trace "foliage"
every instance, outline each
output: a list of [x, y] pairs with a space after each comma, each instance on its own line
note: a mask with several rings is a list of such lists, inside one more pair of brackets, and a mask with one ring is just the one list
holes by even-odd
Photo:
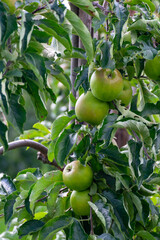
[[[20, 238], [24, 240], [59, 239], [85, 239], [138, 240], [149, 239], [158, 240], [160, 233], [160, 222], [159, 195], [160, 173], [159, 167], [160, 153], [160, 81], [153, 81], [144, 74], [145, 60], [152, 59], [159, 54], [159, 11], [160, 5], [158, 1], [144, 0], [106, 1], [100, 0], [96, 2], [71, 0], [71, 3], [91, 16], [93, 31], [98, 32], [99, 38], [95, 39], [84, 24], [75, 13], [65, 7], [62, 1], [42, 1], [16, 1], [16, 8], [14, 13], [10, 13], [7, 4], [0, 0], [0, 105], [1, 109], [0, 128], [0, 141], [6, 151], [8, 149], [7, 132], [11, 124], [18, 130], [20, 135], [18, 139], [31, 139], [44, 145], [48, 148], [48, 158], [51, 163], [55, 159], [58, 165], [63, 168], [68, 162], [79, 159], [83, 165], [89, 163], [95, 176], [90, 189], [90, 216], [82, 217], [75, 214], [70, 206], [70, 200], [71, 190], [64, 185], [61, 170], [53, 170], [44, 174], [37, 168], [30, 168], [23, 170], [13, 179], [1, 172], [0, 177], [0, 220], [1, 224], [0, 237], [3, 240], [7, 239], [16, 240]], [[64, 84], [67, 99], [74, 107], [76, 100], [72, 92], [73, 87], [69, 77], [62, 65], [65, 61], [70, 63], [71, 58], [84, 59], [85, 65], [73, 71], [78, 72], [74, 87], [77, 92], [81, 94], [89, 89], [89, 81], [94, 68], [101, 67], [119, 70], [124, 78], [128, 79], [134, 89], [134, 94], [132, 102], [128, 108], [122, 106], [120, 101], [113, 101], [110, 113], [98, 127], [93, 127], [85, 123], [80, 123], [76, 118], [74, 110], [68, 109], [60, 115], [58, 109], [58, 116], [49, 128], [42, 121], [46, 119], [48, 112], [46, 105], [48, 101], [56, 104], [63, 93], [57, 93], [57, 85]], [[38, 121], [31, 130], [23, 131], [23, 127], [26, 120], [26, 106], [24, 92], [28, 94], [33, 104]], [[115, 140], [115, 134], [118, 128], [126, 128], [131, 138], [126, 145], [119, 149]], [[77, 35], [84, 45], [84, 49], [76, 48], [72, 43], [72, 34]], [[93, 203], [92, 198], [97, 193], [100, 199]], [[130, 38], [126, 39], [126, 33], [129, 33]]]

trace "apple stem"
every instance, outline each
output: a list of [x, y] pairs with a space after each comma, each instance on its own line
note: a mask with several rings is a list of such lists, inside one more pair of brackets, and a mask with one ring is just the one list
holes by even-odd
[[[91, 229], [90, 234], [93, 235], [94, 235], [93, 222], [92, 209], [90, 206], [90, 219]], [[90, 196], [90, 200], [92, 203], [92, 196]]]

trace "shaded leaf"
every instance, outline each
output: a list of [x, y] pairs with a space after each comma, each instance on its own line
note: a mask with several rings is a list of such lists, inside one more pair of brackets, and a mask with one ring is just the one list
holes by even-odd
[[11, 94], [9, 99], [9, 103], [10, 111], [9, 111], [11, 119], [14, 119], [14, 122], [17, 126], [21, 133], [23, 132], [23, 126], [26, 120], [26, 112], [24, 108], [19, 102], [19, 96], [15, 94]]
[[0, 193], [1, 195], [3, 190], [3, 195], [9, 195], [13, 193], [15, 190], [16, 192], [16, 188], [13, 182], [9, 176], [3, 175], [0, 180], [1, 185], [0, 186]]
[[64, 183], [57, 182], [59, 183], [56, 183], [50, 192], [48, 196], [47, 203], [47, 207], [49, 216], [52, 217], [53, 217], [53, 216], [55, 212], [56, 201], [58, 197], [59, 193], [60, 190], [63, 184]]
[[130, 140], [128, 143], [129, 151], [129, 161], [131, 166], [132, 166], [134, 173], [134, 174], [136, 177], [137, 179], [139, 176], [139, 168], [141, 161], [140, 162], [142, 147], [142, 142], [135, 142], [134, 140]]
[[5, 42], [16, 29], [17, 31], [17, 20], [15, 15], [7, 15], [7, 25], [5, 35], [3, 39], [3, 43], [5, 43]]
[[58, 137], [58, 136], [67, 125], [71, 120], [75, 119], [76, 116], [74, 115], [70, 117], [68, 116], [61, 116], [56, 119], [53, 123], [51, 129], [51, 139], [53, 140]]
[[93, 17], [95, 17], [99, 18], [99, 15], [95, 8], [93, 7], [92, 3], [88, 0], [69, 0], [72, 4], [76, 6], [86, 12]]
[[64, 47], [70, 51], [72, 50], [72, 46], [70, 38], [68, 33], [67, 32], [60, 24], [53, 20], [47, 19], [41, 19], [36, 21], [36, 24], [40, 27], [46, 32], [49, 34], [50, 34], [55, 38], [63, 45], [64, 45]]
[[3, 38], [4, 39], [7, 28], [7, 22], [6, 11], [1, 1], [0, 4], [0, 28], [1, 32], [0, 37], [0, 46], [3, 42]]
[[38, 82], [38, 87], [42, 90], [44, 86], [45, 83], [46, 85], [46, 68], [45, 66], [43, 57], [37, 54], [32, 52], [33, 53], [26, 53], [25, 56], [26, 62], [28, 63], [29, 67], [34, 73], [37, 78]]
[[75, 90], [77, 91], [80, 86], [84, 84], [87, 86], [87, 87], [84, 89], [86, 93], [89, 88], [88, 72], [88, 67], [82, 66], [81, 69], [77, 75], [74, 85]]
[[55, 158], [59, 166], [60, 165], [62, 167], [64, 166], [64, 162], [70, 151], [74, 144], [76, 143], [77, 133], [76, 133], [71, 129], [65, 129], [62, 133], [57, 140], [57, 141], [55, 145], [54, 154], [55, 154]]
[[114, 213], [120, 224], [122, 231], [124, 231], [127, 237], [131, 239], [131, 238], [133, 234], [132, 230], [129, 227], [129, 217], [124, 207], [122, 198], [121, 194], [117, 194], [113, 192], [110, 190], [103, 192], [103, 196], [105, 196], [109, 201], [113, 208], [114, 212]]
[[18, 234], [20, 237], [21, 238], [23, 236], [28, 235], [35, 232], [39, 231], [44, 225], [45, 223], [41, 221], [37, 220], [30, 220], [26, 222], [20, 226], [18, 230]]
[[104, 42], [101, 46], [100, 48], [102, 53], [102, 57], [100, 61], [101, 63], [101, 67], [104, 68], [108, 68], [114, 70], [115, 68], [115, 63], [114, 59], [111, 59], [111, 55], [110, 52], [111, 44], [113, 43], [109, 42]]
[[71, 217], [65, 216], [59, 216], [61, 217], [57, 217], [50, 220], [44, 225], [39, 234], [39, 236], [38, 240], [43, 240], [48, 239], [48, 237], [52, 238], [54, 234], [59, 231], [67, 227], [73, 223], [73, 219]]
[[56, 182], [58, 182], [62, 181], [62, 172], [60, 171], [53, 171], [45, 173], [43, 177], [36, 182], [36, 183], [32, 189], [32, 191], [30, 197], [30, 207], [32, 211], [33, 211], [35, 203], [35, 202], [44, 190], [46, 190], [47, 187]]
[[120, 152], [117, 147], [118, 146], [115, 146], [111, 144], [106, 148], [99, 151], [101, 152], [98, 153], [104, 154], [104, 159], [105, 157], [107, 158], [106, 161], [111, 161], [117, 164], [118, 164], [122, 165], [127, 166], [129, 165], [128, 160], [128, 159], [125, 154], [120, 153]]
[[7, 150], [8, 146], [6, 135], [6, 133], [8, 129], [6, 125], [2, 122], [0, 120], [0, 141], [4, 148], [4, 150]]
[[98, 238], [96, 239], [103, 240], [116, 240], [111, 234], [107, 233], [103, 233], [102, 235], [98, 236]]
[[7, 224], [11, 217], [12, 217], [13, 213], [13, 208], [16, 201], [16, 199], [18, 195], [16, 192], [11, 193], [7, 198], [4, 206], [5, 224]]
[[116, 1], [114, 3], [114, 11], [116, 15], [117, 19], [117, 21], [115, 21], [115, 35], [114, 42], [116, 49], [120, 49], [120, 43], [122, 32], [123, 27], [128, 18], [129, 13], [127, 8], [122, 4]]
[[69, 10], [67, 10], [66, 15], [67, 20], [69, 21], [80, 38], [83, 44], [87, 54], [88, 62], [90, 63], [92, 61], [94, 53], [93, 50], [93, 46], [92, 39], [90, 33], [88, 29], [77, 15], [73, 12]]
[[74, 218], [72, 225], [70, 227], [69, 234], [69, 238], [67, 239], [71, 240], [73, 239], [80, 240], [86, 240], [88, 239], [88, 235], [85, 233], [84, 229], [81, 224], [80, 222], [75, 219]]
[[117, 114], [109, 114], [104, 120], [100, 129], [99, 130], [98, 137], [100, 140], [104, 140], [105, 142], [105, 146], [108, 146], [110, 142], [111, 135], [114, 128], [112, 126], [115, 122], [118, 116]]
[[27, 13], [23, 11], [22, 14], [21, 26], [20, 31], [20, 45], [19, 45], [21, 53], [22, 52], [24, 52], [27, 48], [30, 41], [34, 23], [32, 19], [33, 15], [29, 13]]
[[156, 240], [155, 236], [154, 238], [152, 234], [147, 231], [143, 230], [142, 230], [138, 232], [137, 235], [138, 236], [142, 238], [142, 239], [149, 240]]
[[138, 134], [139, 137], [141, 137], [145, 144], [149, 146], [152, 144], [152, 141], [148, 127], [142, 122], [141, 122], [134, 120], [129, 120], [125, 121], [119, 121], [112, 126], [120, 128], [125, 128], [131, 132], [131, 134], [133, 134], [133, 130], [136, 134]]

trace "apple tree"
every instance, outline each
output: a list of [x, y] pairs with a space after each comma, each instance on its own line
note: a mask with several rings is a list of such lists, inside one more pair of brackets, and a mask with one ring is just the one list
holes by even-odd
[[[51, 240], [55, 239], [82, 240], [94, 240], [98, 239], [111, 240], [160, 240], [160, 230], [160, 136], [160, 23], [159, 19], [160, 3], [155, 0], [101, 0], [97, 1], [85, 0], [23, 0], [19, 1], [11, 0], [0, 0], [0, 7], [0, 155], [19, 147], [34, 148], [37, 152], [37, 158], [44, 163], [52, 166], [53, 170], [43, 173], [41, 169], [35, 168], [28, 168], [18, 172], [14, 179], [4, 173], [0, 172], [0, 239], [5, 240]], [[26, 109], [26, 95], [30, 98], [37, 120], [32, 129], [24, 130], [24, 124], [27, 120]], [[80, 163], [81, 168], [90, 169], [90, 175], [78, 167], [71, 179], [71, 185], [66, 182], [64, 175], [64, 169], [76, 162]], [[8, 131], [12, 127], [18, 132], [16, 140], [11, 143], [8, 137]], [[54, 116], [54, 120], [49, 124], [45, 121], [52, 113], [52, 105], [58, 109]], [[125, 144], [120, 144], [124, 137], [117, 133], [120, 131], [127, 133]], [[88, 175], [90, 184], [82, 189], [83, 181]], [[68, 167], [68, 173], [72, 174], [72, 167]]]

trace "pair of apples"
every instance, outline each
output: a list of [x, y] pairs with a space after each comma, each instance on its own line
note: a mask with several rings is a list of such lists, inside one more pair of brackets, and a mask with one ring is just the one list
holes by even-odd
[[[84, 165], [81, 164], [79, 160], [76, 160], [67, 164], [65, 167], [63, 171], [63, 181], [66, 186], [70, 189], [73, 190], [70, 197], [70, 203], [73, 210], [77, 215], [84, 216], [89, 215], [90, 211], [90, 207], [88, 203], [89, 200], [90, 202], [89, 189], [87, 189], [91, 186], [93, 179], [93, 173], [91, 168], [88, 164], [84, 166]], [[94, 198], [96, 197], [95, 195]]]
[[123, 79], [121, 73], [116, 69], [113, 71], [109, 69], [105, 69], [99, 68], [94, 71], [92, 75], [91, 74], [90, 85], [91, 91], [89, 91], [85, 94], [82, 94], [78, 99], [76, 103], [75, 110], [77, 118], [81, 121], [84, 121], [89, 123], [92, 125], [99, 125], [107, 114], [108, 114], [109, 108], [109, 102], [110, 102], [116, 99], [121, 100], [121, 104], [127, 106], [130, 102], [132, 98], [132, 90], [131, 85], [129, 81], [125, 79]]

